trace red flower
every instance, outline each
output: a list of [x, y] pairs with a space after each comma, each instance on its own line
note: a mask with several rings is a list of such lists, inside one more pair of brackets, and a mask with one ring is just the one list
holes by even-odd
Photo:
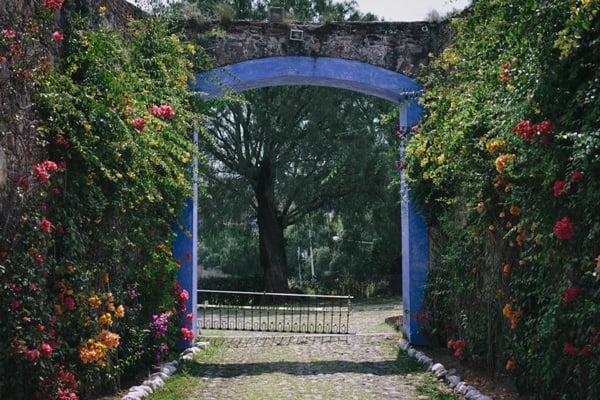
[[141, 133], [144, 129], [147, 123], [143, 118], [135, 117], [132, 122], [135, 130]]
[[64, 298], [65, 308], [65, 309], [69, 311], [74, 309], [75, 307], [75, 302], [73, 297], [71, 296], [67, 296]]
[[61, 8], [64, 1], [65, 0], [44, 0], [44, 2], [43, 6], [48, 9], [52, 12], [54, 12], [60, 8]]
[[47, 343], [41, 343], [39, 347], [39, 352], [42, 358], [49, 358], [51, 355], [53, 350], [51, 345]]
[[594, 357], [593, 356], [593, 352], [592, 349], [590, 345], [587, 345], [583, 346], [580, 352], [580, 355], [590, 358]]
[[50, 221], [45, 218], [43, 218], [39, 226], [40, 229], [45, 232], [50, 233], [52, 228], [52, 225]]
[[37, 255], [34, 257], [35, 259], [36, 264], [41, 265], [44, 263], [44, 260], [42, 256], [41, 255]]
[[53, 38], [57, 41], [63, 41], [64, 39], [64, 35], [58, 31], [54, 31], [52, 34]]
[[566, 289], [563, 291], [563, 295], [562, 300], [563, 304], [567, 304], [573, 301], [577, 296], [581, 294], [582, 290], [582, 289], [575, 287], [571, 287], [573, 288]]
[[563, 350], [565, 354], [570, 355], [576, 355], [579, 353], [579, 349], [571, 344], [569, 343], [564, 343], [563, 346]]
[[189, 341], [193, 340], [195, 336], [193, 331], [185, 327], [182, 327], [180, 330], [182, 337], [184, 340]]
[[554, 197], [558, 197], [563, 194], [567, 193], [567, 181], [565, 180], [556, 180], [553, 186], [553, 193]]
[[189, 313], [186, 315], [186, 319], [188, 322], [192, 322], [193, 320], [193, 313]]
[[567, 240], [571, 239], [574, 235], [574, 229], [572, 224], [569, 218], [565, 216], [560, 220], [556, 222], [554, 226], [553, 231], [557, 238], [561, 240]]
[[31, 350], [29, 350], [26, 357], [27, 361], [33, 362], [37, 361], [40, 357], [40, 353], [39, 350], [35, 349]]
[[574, 181], [579, 181], [579, 180], [583, 179], [583, 175], [580, 171], [576, 170], [571, 174], [571, 179]]
[[15, 309], [19, 308], [20, 304], [21, 304], [20, 301], [16, 300], [14, 300], [9, 304], [10, 308]]

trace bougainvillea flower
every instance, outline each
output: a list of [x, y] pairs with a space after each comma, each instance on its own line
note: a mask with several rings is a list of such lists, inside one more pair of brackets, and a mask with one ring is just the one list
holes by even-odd
[[582, 290], [582, 289], [576, 287], [573, 287], [566, 289], [563, 291], [563, 295], [562, 300], [563, 304], [568, 304], [572, 302], [577, 296], [581, 294]]
[[556, 180], [553, 186], [553, 193], [554, 197], [558, 197], [561, 195], [565, 194], [567, 191], [567, 181], [565, 180]]
[[57, 41], [62, 41], [64, 40], [64, 36], [61, 32], [57, 31], [54, 31], [52, 34], [53, 38]]
[[561, 240], [568, 240], [572, 238], [575, 234], [573, 226], [569, 218], [565, 216], [554, 225], [553, 231], [557, 238]]

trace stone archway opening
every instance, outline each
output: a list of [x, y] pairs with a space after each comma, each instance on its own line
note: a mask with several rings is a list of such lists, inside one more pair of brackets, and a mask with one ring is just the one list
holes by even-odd
[[[422, 88], [416, 81], [402, 74], [361, 62], [325, 57], [283, 56], [257, 59], [236, 63], [197, 75], [196, 82], [192, 89], [207, 98], [221, 97], [230, 92], [239, 92], [266, 87], [298, 85], [307, 85], [345, 89], [384, 99], [399, 105], [399, 128], [408, 131], [411, 126], [417, 124], [422, 114], [422, 109], [417, 101]], [[422, 309], [425, 279], [428, 269], [429, 259], [427, 231], [422, 218], [411, 201], [409, 190], [403, 175], [401, 181], [401, 213], [402, 249], [403, 309], [403, 331], [412, 344], [425, 344], [419, 332], [419, 321], [412, 316]], [[174, 244], [174, 256], [182, 261], [178, 279], [191, 295], [186, 305], [188, 310], [192, 310], [193, 318], [188, 324], [193, 331], [197, 332], [197, 224], [198, 220], [197, 201], [197, 188], [194, 187], [194, 199], [186, 203], [183, 225], [176, 228], [177, 238]], [[399, 157], [403, 156], [402, 148]]]

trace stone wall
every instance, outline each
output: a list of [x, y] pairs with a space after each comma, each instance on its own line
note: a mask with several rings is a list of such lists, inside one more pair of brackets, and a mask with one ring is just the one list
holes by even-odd
[[[253, 59], [276, 56], [290, 56], [331, 57], [363, 62], [401, 73], [413, 78], [418, 77], [421, 68], [429, 62], [431, 54], [439, 54], [450, 38], [447, 22], [438, 23], [416, 22], [403, 23], [393, 22], [302, 23], [298, 22], [282, 23], [239, 21], [229, 23], [188, 21], [187, 34], [189, 39], [197, 40], [213, 59], [215, 67]], [[290, 40], [291, 30], [302, 31], [303, 40]]]

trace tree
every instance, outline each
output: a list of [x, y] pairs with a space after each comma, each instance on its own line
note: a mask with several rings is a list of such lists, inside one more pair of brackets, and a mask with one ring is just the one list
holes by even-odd
[[372, 21], [377, 20], [377, 17], [371, 13], [363, 14], [358, 10], [356, 1], [346, 1], [333, 3], [333, 0], [279, 0], [281, 1], [257, 0], [187, 0], [190, 4], [195, 4], [203, 13], [206, 16], [214, 18], [218, 16], [217, 10], [227, 6], [237, 19], [265, 20], [268, 16], [270, 7], [281, 7], [286, 11], [286, 15], [291, 19], [310, 21], [341, 21], [345, 20], [358, 21]]
[[[245, 218], [254, 218], [258, 221], [260, 256], [264, 272], [266, 291], [288, 291], [285, 228], [295, 223], [308, 213], [330, 206], [340, 197], [370, 193], [372, 184], [378, 184], [381, 169], [373, 167], [380, 165], [381, 147], [387, 148], [387, 143], [378, 139], [376, 117], [391, 105], [382, 101], [374, 101], [363, 96], [330, 89], [307, 87], [265, 88], [246, 93], [243, 100], [230, 103], [219, 101], [206, 113], [210, 116], [204, 121], [205, 130], [200, 146], [208, 161], [201, 168], [208, 192], [213, 198], [212, 204]], [[245, 208], [232, 205], [243, 199], [251, 206], [251, 213]]]

